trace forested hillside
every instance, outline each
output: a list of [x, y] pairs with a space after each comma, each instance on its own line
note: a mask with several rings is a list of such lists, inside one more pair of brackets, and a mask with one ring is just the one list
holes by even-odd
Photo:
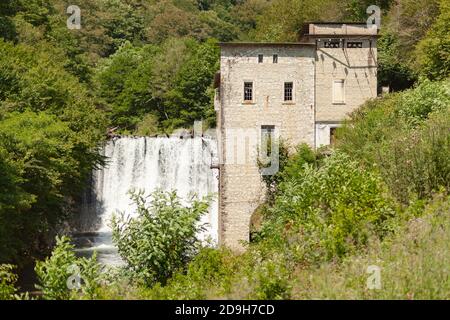
[[[335, 153], [329, 157], [301, 146], [276, 178], [274, 194], [261, 208], [252, 243], [246, 255], [236, 256], [226, 251], [205, 249], [195, 258], [179, 251], [170, 274], [159, 275], [153, 263], [140, 263], [141, 274], [128, 274], [129, 287], [120, 287], [126, 280], [118, 279], [112, 289], [99, 286], [82, 293], [89, 297], [113, 297], [126, 291], [134, 297], [172, 298], [191, 293], [187, 298], [223, 297], [270, 298], [342, 297], [336, 291], [324, 293], [321, 281], [291, 287], [293, 279], [305, 279], [304, 273], [322, 279], [324, 274], [343, 287], [361, 280], [361, 274], [342, 280], [353, 260], [388, 257], [386, 268], [395, 268], [394, 257], [403, 245], [411, 255], [400, 261], [405, 267], [418, 261], [411, 256], [416, 249], [431, 255], [433, 250], [443, 256], [433, 256], [430, 261], [448, 261], [448, 190], [450, 181], [449, 144], [450, 0], [444, 0], [129, 0], [78, 0], [76, 4], [81, 8], [81, 30], [68, 30], [66, 8], [74, 1], [56, 0], [1, 0], [0, 9], [0, 262], [21, 265], [26, 261], [41, 259], [50, 251], [54, 237], [72, 214], [92, 169], [104, 163], [97, 151], [108, 131], [123, 134], [148, 135], [171, 132], [177, 128], [191, 128], [195, 120], [204, 120], [209, 127], [215, 124], [212, 81], [219, 66], [219, 41], [296, 41], [303, 23], [310, 21], [366, 21], [368, 4], [377, 4], [382, 10], [382, 26], [380, 31], [378, 70], [379, 85], [388, 85], [396, 92], [369, 102], [352, 115], [351, 121], [339, 132]], [[404, 276], [404, 283], [392, 281], [397, 286], [410, 286], [403, 293], [386, 296], [404, 298], [414, 290], [419, 298], [448, 297], [449, 282], [444, 273], [445, 264], [438, 264], [439, 277], [429, 280], [426, 288], [412, 286], [412, 273]], [[71, 293], [50, 288], [52, 263], [58, 264], [59, 254], [73, 262], [77, 258], [65, 254], [71, 247], [61, 239], [53, 259], [37, 268], [43, 290], [51, 298], [72, 297]], [[15, 292], [12, 276], [0, 284], [0, 299]], [[408, 232], [409, 220], [425, 216], [422, 230]], [[436, 224], [446, 228], [447, 233], [437, 232], [434, 244], [426, 239]], [[402, 234], [410, 235], [419, 241], [415, 249], [402, 242]], [[83, 260], [82, 265], [94, 276], [99, 268], [93, 261]], [[198, 204], [191, 209], [193, 215], [203, 212], [204, 206]], [[10, 274], [10, 267], [2, 266], [0, 275]], [[368, 296], [367, 292], [354, 291], [355, 297]], [[447, 290], [432, 290], [441, 282]], [[120, 247], [121, 234], [117, 232], [116, 237]]]

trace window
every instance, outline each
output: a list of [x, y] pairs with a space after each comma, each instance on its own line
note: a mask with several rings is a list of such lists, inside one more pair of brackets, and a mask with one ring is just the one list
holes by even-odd
[[336, 139], [336, 129], [338, 128], [334, 127], [330, 127], [330, 145], [335, 145]]
[[276, 63], [274, 64], [278, 63], [278, 56], [279, 55], [275, 54], [273, 56], [273, 63]]
[[362, 42], [347, 42], [347, 48], [362, 48]]
[[275, 126], [273, 125], [262, 125], [261, 128], [262, 135], [269, 134], [269, 135], [274, 133], [275, 129]]
[[340, 40], [332, 39], [328, 41], [325, 41], [324, 43], [324, 47], [327, 48], [340, 48]]
[[244, 101], [249, 101], [247, 102], [253, 101], [253, 82], [244, 82]]
[[284, 85], [284, 101], [292, 101], [293, 99], [293, 82], [285, 82]]
[[265, 151], [267, 152], [271, 143], [273, 136], [275, 133], [275, 126], [273, 125], [262, 125], [261, 128], [261, 146], [265, 147]]
[[265, 168], [269, 166], [271, 166], [271, 162], [272, 158], [275, 154], [272, 154], [272, 143], [274, 142], [275, 134], [275, 126], [273, 125], [262, 125], [261, 128], [261, 141], [259, 159], [261, 161]]
[[333, 102], [333, 103], [337, 104], [341, 104], [345, 103], [344, 81], [343, 79], [338, 79], [340, 80], [334, 80], [333, 83], [332, 93], [333, 97], [332, 96]]
[[263, 63], [263, 54], [259, 54], [258, 57], [258, 63]]

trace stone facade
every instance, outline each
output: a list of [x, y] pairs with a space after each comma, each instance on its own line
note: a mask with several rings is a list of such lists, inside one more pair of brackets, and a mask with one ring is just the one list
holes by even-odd
[[[293, 147], [301, 143], [306, 143], [312, 147], [323, 145], [330, 141], [330, 129], [335, 128], [346, 115], [377, 93], [376, 62], [376, 38], [372, 30], [365, 28], [365, 25], [353, 25], [349, 28], [342, 24], [310, 24], [299, 43], [227, 43], [221, 45], [221, 61], [220, 78], [215, 79], [217, 87], [215, 105], [217, 112], [220, 180], [219, 185], [219, 243], [238, 251], [243, 249], [243, 243], [249, 240], [250, 219], [254, 211], [263, 200], [265, 193], [257, 163], [257, 157], [265, 130], [269, 130], [277, 137], [281, 137]], [[289, 93], [286, 99], [286, 87]]]

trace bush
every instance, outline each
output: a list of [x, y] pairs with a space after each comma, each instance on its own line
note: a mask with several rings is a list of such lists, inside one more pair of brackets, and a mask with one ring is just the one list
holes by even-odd
[[0, 262], [13, 261], [20, 262], [37, 252], [48, 244], [53, 236], [48, 237], [60, 223], [67, 219], [73, 207], [68, 199], [76, 199], [82, 189], [93, 167], [101, 160], [95, 149], [85, 143], [84, 138], [71, 130], [69, 123], [62, 121], [57, 117], [46, 112], [36, 112], [26, 111], [22, 113], [12, 112], [0, 119], [0, 169], [4, 169], [0, 182], [0, 230], [6, 230], [0, 233]]
[[228, 258], [232, 257], [227, 250], [218, 250], [211, 248], [202, 248], [199, 252], [186, 267], [186, 270], [179, 270], [169, 279], [165, 285], [157, 284], [151, 288], [142, 292], [143, 297], [147, 299], [177, 300], [182, 299], [208, 299], [208, 296], [215, 293], [217, 287], [221, 287], [224, 282], [229, 280], [234, 268], [228, 268], [231, 264]]
[[448, 35], [448, 31], [450, 28], [450, 4], [448, 0], [439, 0], [440, 13], [436, 20], [429, 30], [427, 34], [418, 44], [416, 48], [416, 54], [418, 62], [418, 68], [422, 74], [430, 79], [434, 79], [436, 80], [448, 78], [450, 74], [450, 38]]
[[201, 246], [201, 242], [198, 237], [199, 232], [204, 231], [204, 226], [199, 224], [202, 215], [208, 211], [209, 201], [192, 200], [187, 206], [183, 206], [180, 200], [175, 192], [167, 193], [158, 190], [152, 194], [150, 204], [147, 197], [141, 192], [131, 192], [131, 199], [136, 204], [138, 216], [134, 218], [128, 217], [123, 213], [114, 216], [111, 223], [113, 231], [113, 240], [118, 247], [119, 253], [126, 264], [127, 269], [134, 278], [148, 286], [154, 285], [157, 281], [165, 284], [170, 276], [179, 269], [183, 269], [198, 251]]
[[15, 293], [16, 295], [17, 290], [15, 287], [15, 282], [16, 284], [18, 278], [16, 274], [12, 273], [15, 268], [13, 265], [6, 264], [2, 264], [1, 266], [0, 264], [0, 300], [10, 300], [14, 299]]
[[[375, 241], [366, 252], [349, 257], [342, 264], [330, 263], [324, 264], [317, 268], [298, 271], [294, 276], [296, 280], [293, 290], [293, 298], [298, 299], [431, 299], [450, 299], [450, 284], [448, 270], [450, 259], [449, 243], [450, 239], [450, 198], [443, 195], [437, 195], [420, 213], [421, 218], [415, 218], [403, 222], [398, 230], [393, 234], [385, 239], [382, 243]], [[380, 267], [381, 289], [367, 290], [367, 280], [370, 275], [366, 270], [371, 264]]]
[[269, 209], [261, 234], [261, 239], [294, 253], [297, 259], [313, 262], [342, 256], [366, 244], [372, 234], [383, 236], [387, 230], [386, 220], [394, 215], [392, 202], [385, 197], [385, 191], [378, 176], [371, 172], [363, 170], [344, 153], [336, 153], [324, 160], [318, 169], [306, 163], [301, 175], [288, 179], [280, 185], [280, 192], [276, 199], [273, 207]]
[[397, 94], [389, 95], [382, 99], [370, 101], [353, 113], [351, 121], [338, 131], [338, 148], [356, 159], [367, 168], [378, 170], [394, 196], [403, 203], [408, 204], [410, 197], [414, 198], [429, 199], [433, 191], [437, 191], [441, 187], [448, 189], [448, 175], [449, 137], [448, 132], [450, 113], [450, 81], [438, 82], [424, 81], [414, 89]]
[[[36, 288], [42, 290], [44, 299], [55, 300], [66, 300], [81, 297], [85, 297], [89, 299], [95, 299], [100, 286], [102, 276], [101, 275], [100, 265], [96, 261], [96, 253], [90, 259], [84, 258], [77, 258], [73, 250], [74, 246], [70, 242], [69, 237], [56, 237], [56, 245], [51, 256], [43, 261], [37, 261], [35, 269], [39, 284]], [[81, 294], [77, 292], [81, 288]]]
[[268, 257], [263, 258], [260, 251], [254, 251], [250, 253], [250, 265], [247, 269], [245, 275], [248, 280], [250, 291], [245, 298], [249, 299], [268, 300], [272, 300], [289, 299], [291, 294], [291, 285], [290, 276], [291, 270], [288, 265], [290, 263], [285, 258], [284, 253], [274, 253], [273, 251], [269, 259]]
[[416, 127], [428, 119], [431, 114], [448, 110], [450, 103], [450, 81], [436, 82], [432, 82], [428, 80], [424, 80], [415, 89], [406, 91], [399, 96], [399, 100], [394, 113], [391, 115], [395, 118], [393, 119], [402, 121], [408, 125], [408, 127]]
[[[275, 174], [263, 175], [262, 173], [262, 179], [266, 186], [266, 198], [268, 203], [271, 203], [273, 200], [273, 196], [276, 194], [279, 183], [283, 180], [283, 171], [288, 161], [289, 157], [289, 148], [286, 142], [281, 139], [277, 141], [273, 140], [269, 137], [266, 142], [266, 155], [261, 154], [259, 158], [258, 156], [257, 162], [260, 172], [263, 173], [263, 170], [269, 168], [274, 165], [272, 162], [273, 158], [278, 160], [278, 170]], [[275, 150], [271, 149], [275, 146]], [[270, 156], [270, 159], [267, 158]]]
[[448, 192], [450, 189], [450, 137], [449, 133], [450, 123], [450, 115], [448, 112], [435, 114], [420, 128], [413, 130], [409, 133], [396, 137], [391, 140], [381, 144], [377, 159], [381, 174], [389, 187], [392, 194], [403, 203], [408, 204], [415, 198], [422, 199], [430, 199], [434, 193], [442, 188]]

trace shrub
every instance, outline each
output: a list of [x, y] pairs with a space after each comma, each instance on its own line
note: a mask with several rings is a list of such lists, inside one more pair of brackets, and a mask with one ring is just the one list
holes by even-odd
[[382, 144], [378, 152], [377, 159], [381, 174], [395, 197], [403, 203], [409, 204], [411, 200], [417, 197], [419, 199], [429, 199], [433, 194], [441, 188], [448, 191], [450, 188], [450, 163], [449, 159], [450, 151], [450, 137], [449, 133], [450, 123], [450, 113], [442, 113], [434, 114], [423, 126], [408, 133], [394, 138]]
[[18, 278], [16, 274], [12, 273], [15, 267], [12, 265], [7, 264], [3, 264], [1, 265], [0, 266], [0, 300], [10, 300], [14, 299], [15, 293], [16, 295], [17, 290], [15, 287], [15, 282], [16, 284]]
[[421, 124], [428, 118], [430, 114], [447, 110], [450, 104], [450, 81], [436, 82], [432, 82], [428, 80], [423, 80], [415, 89], [406, 91], [399, 96], [399, 100], [394, 112], [392, 115], [396, 121], [401, 120], [411, 127], [414, 127]]
[[54, 300], [66, 300], [75, 298], [80, 296], [77, 291], [81, 288], [81, 296], [91, 299], [96, 298], [96, 293], [100, 287], [101, 277], [100, 265], [96, 261], [96, 253], [90, 259], [84, 258], [77, 258], [73, 250], [74, 246], [70, 242], [68, 237], [56, 237], [56, 245], [51, 256], [43, 261], [37, 261], [35, 269], [39, 284], [35, 286], [41, 290], [45, 299]]
[[[266, 155], [260, 155], [257, 161], [259, 169], [262, 175], [262, 179], [266, 186], [266, 194], [267, 202], [270, 203], [273, 201], [273, 197], [277, 190], [279, 184], [282, 180], [282, 173], [287, 162], [289, 158], [289, 149], [287, 143], [283, 140], [273, 140], [269, 137], [266, 142]], [[273, 174], [262, 174], [264, 170], [273, 166], [275, 164], [271, 162], [275, 159], [278, 161], [278, 171]], [[269, 157], [270, 155], [270, 159], [266, 159]]]
[[[326, 263], [317, 268], [300, 270], [293, 276], [297, 279], [293, 289], [293, 298], [298, 299], [443, 299], [450, 299], [450, 284], [448, 270], [450, 259], [449, 243], [450, 239], [450, 198], [443, 195], [438, 195], [421, 211], [420, 218], [415, 218], [402, 222], [398, 230], [393, 234], [389, 236], [381, 243], [375, 241], [366, 252], [349, 257], [342, 263]], [[371, 264], [380, 267], [381, 289], [367, 290], [367, 280], [370, 275], [366, 270]]]
[[416, 47], [416, 54], [418, 62], [418, 68], [422, 74], [431, 79], [446, 79], [450, 74], [450, 38], [448, 35], [448, 31], [450, 27], [450, 3], [446, 0], [440, 0], [440, 13], [434, 23], [428, 31], [427, 35], [420, 41]]
[[351, 160], [347, 155], [338, 152], [323, 161], [323, 165], [317, 169], [311, 165], [305, 164], [301, 175], [283, 182], [280, 187], [280, 192], [276, 199], [273, 207], [269, 209], [261, 234], [262, 239], [279, 246], [283, 246], [283, 250], [291, 250], [295, 253], [296, 259], [313, 262], [319, 260], [343, 256], [366, 243], [371, 234], [383, 235], [386, 231], [387, 226], [384, 222], [395, 214], [391, 201], [384, 196], [385, 191], [378, 176], [371, 172], [362, 170], [355, 161]]
[[437, 82], [424, 81], [415, 88], [404, 92], [390, 95], [381, 99], [370, 101], [353, 113], [351, 121], [338, 131], [338, 148], [348, 154], [369, 169], [374, 169], [378, 171], [394, 196], [403, 203], [407, 204], [410, 197], [422, 199], [430, 199], [432, 192], [442, 187], [448, 189], [449, 163], [449, 137], [448, 132], [450, 113], [450, 81]]
[[[112, 220], [113, 238], [118, 247], [119, 253], [126, 264], [127, 269], [135, 279], [141, 281], [146, 285], [150, 286], [158, 282], [165, 283], [172, 274], [179, 269], [183, 269], [197, 252], [201, 245], [198, 234], [205, 229], [199, 222], [202, 215], [208, 211], [209, 201], [192, 200], [187, 206], [183, 206], [180, 200], [175, 192], [167, 193], [158, 190], [148, 197], [142, 192], [131, 192], [131, 199], [136, 204], [138, 216], [134, 218], [128, 217], [123, 213], [114, 216]], [[152, 198], [150, 202], [147, 201], [150, 196]]]
[[250, 289], [246, 297], [247, 299], [270, 300], [289, 299], [291, 294], [291, 286], [290, 277], [291, 269], [289, 265], [289, 262], [283, 252], [270, 251], [270, 256], [265, 256], [264, 252], [258, 248], [248, 254], [247, 260], [240, 259], [247, 264], [244, 275], [248, 282]]

